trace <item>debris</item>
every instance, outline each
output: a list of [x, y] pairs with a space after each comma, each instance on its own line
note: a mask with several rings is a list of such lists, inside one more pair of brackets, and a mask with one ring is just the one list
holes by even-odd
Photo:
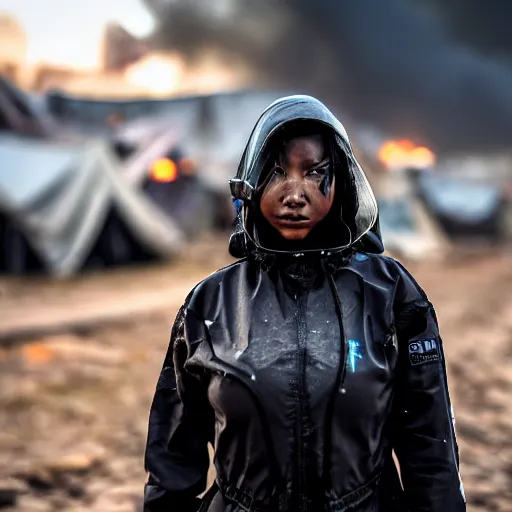
[[27, 492], [26, 486], [21, 482], [14, 479], [10, 478], [5, 480], [0, 480], [0, 509], [12, 507], [16, 505], [18, 500], [18, 497], [23, 494]]

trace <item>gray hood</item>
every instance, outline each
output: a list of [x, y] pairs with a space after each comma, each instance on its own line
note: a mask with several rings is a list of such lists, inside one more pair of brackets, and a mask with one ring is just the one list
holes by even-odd
[[[236, 177], [229, 181], [233, 199], [242, 201], [235, 228], [230, 240], [230, 253], [236, 257], [241, 257], [254, 250], [269, 252], [284, 252], [269, 249], [261, 246], [249, 220], [250, 211], [249, 204], [256, 199], [255, 192], [265, 162], [267, 143], [276, 131], [289, 121], [308, 120], [323, 123], [334, 131], [339, 149], [346, 155], [348, 170], [353, 178], [354, 192], [358, 199], [358, 207], [354, 218], [350, 224], [354, 226], [350, 243], [342, 246], [322, 247], [304, 252], [333, 251], [342, 251], [355, 246], [361, 246], [369, 252], [382, 252], [383, 248], [379, 230], [377, 202], [366, 176], [354, 154], [345, 128], [323, 103], [312, 97], [304, 95], [293, 95], [276, 100], [262, 113], [253, 130], [241, 158]], [[344, 219], [340, 210], [340, 219]]]

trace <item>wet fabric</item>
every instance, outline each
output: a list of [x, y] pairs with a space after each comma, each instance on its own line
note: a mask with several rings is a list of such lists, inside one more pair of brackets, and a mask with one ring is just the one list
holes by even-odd
[[[151, 408], [145, 462], [148, 475], [144, 502], [145, 512], [203, 511], [214, 512], [406, 512], [461, 512], [466, 509], [458, 469], [458, 457], [441, 341], [434, 309], [422, 289], [397, 261], [381, 255], [382, 245], [378, 232], [378, 216], [372, 195], [360, 167], [356, 166], [361, 191], [356, 235], [350, 247], [319, 248], [308, 252], [278, 252], [261, 246], [250, 227], [250, 219], [241, 214], [230, 243], [245, 257], [205, 279], [191, 292], [177, 316]], [[267, 140], [256, 128], [243, 157], [237, 183], [244, 202], [251, 201], [250, 189], [259, 180], [252, 164], [259, 159], [256, 141]], [[205, 489], [209, 463], [208, 442], [215, 448], [216, 483], [201, 500], [197, 498]], [[278, 119], [296, 119], [295, 100], [285, 99], [267, 110], [275, 109]], [[300, 97], [299, 103], [321, 110], [316, 100]], [[392, 455], [393, 450], [399, 459], [403, 490]]]

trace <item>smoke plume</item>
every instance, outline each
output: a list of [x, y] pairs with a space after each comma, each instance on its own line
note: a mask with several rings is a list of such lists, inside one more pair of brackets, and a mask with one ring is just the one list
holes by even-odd
[[439, 13], [444, 26], [459, 42], [473, 47], [478, 51], [494, 57], [498, 57], [512, 61], [512, 32], [509, 27], [512, 22], [512, 3], [508, 0], [421, 0], [427, 6], [433, 6]]
[[441, 19], [422, 8], [420, 1], [381, 0], [211, 0], [204, 2], [198, 0], [145, 0], [160, 22], [154, 40], [162, 46], [179, 50], [192, 59], [205, 48], [216, 48], [236, 65], [241, 61], [252, 66], [257, 83], [315, 95], [337, 110], [341, 110], [357, 120], [371, 122], [394, 136], [405, 136], [430, 145], [438, 151], [487, 151], [507, 148], [512, 140], [512, 67], [490, 56], [497, 49], [487, 43], [485, 55], [478, 50], [479, 43], [493, 39], [488, 34], [479, 41], [476, 36], [465, 45], [456, 39], [465, 29], [456, 34], [448, 34], [442, 23], [456, 7], [457, 0], [450, 0], [451, 10], [440, 6]]

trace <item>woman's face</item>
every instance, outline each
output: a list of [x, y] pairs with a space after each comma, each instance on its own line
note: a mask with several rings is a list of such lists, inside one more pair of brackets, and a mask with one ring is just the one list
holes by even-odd
[[307, 237], [314, 227], [326, 217], [332, 206], [334, 195], [334, 179], [330, 181], [329, 169], [330, 161], [325, 156], [325, 150], [321, 136], [305, 136], [292, 139], [280, 156], [279, 161], [273, 167], [269, 181], [264, 190], [260, 202], [260, 209], [266, 220], [287, 240], [301, 240]]

